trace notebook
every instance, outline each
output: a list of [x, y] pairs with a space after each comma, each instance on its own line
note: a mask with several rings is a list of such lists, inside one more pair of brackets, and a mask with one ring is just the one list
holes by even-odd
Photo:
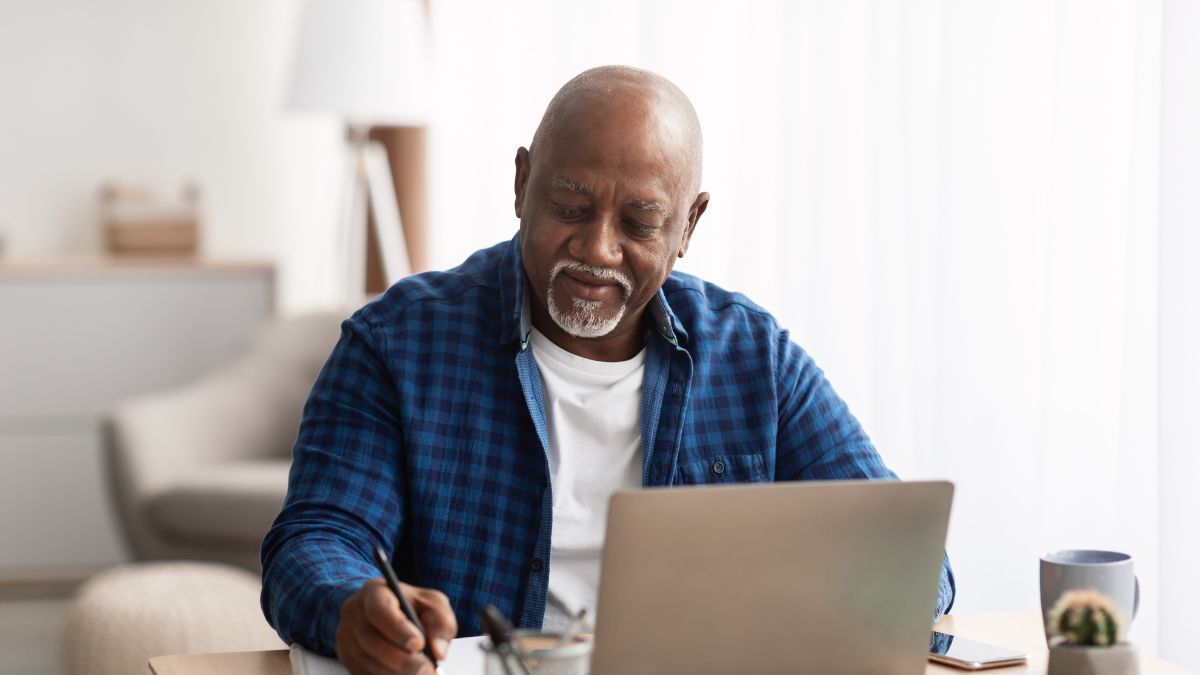
[[[484, 655], [481, 648], [487, 639], [484, 635], [476, 637], [460, 638], [452, 640], [447, 659], [441, 662], [443, 672], [447, 675], [481, 675], [484, 671]], [[294, 675], [348, 675], [348, 671], [340, 662], [304, 649], [299, 645], [293, 644], [290, 649], [290, 659]]]

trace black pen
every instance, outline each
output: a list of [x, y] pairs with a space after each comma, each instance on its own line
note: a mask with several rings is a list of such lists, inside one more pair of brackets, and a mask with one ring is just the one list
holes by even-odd
[[438, 666], [438, 662], [432, 650], [432, 646], [425, 629], [415, 610], [403, 594], [400, 587], [400, 583], [386, 553], [379, 547], [375, 547], [374, 551], [376, 564], [391, 590], [398, 599], [401, 610], [406, 617], [416, 628], [424, 640], [424, 648], [423, 652], [429, 659], [437, 672], [441, 672]]

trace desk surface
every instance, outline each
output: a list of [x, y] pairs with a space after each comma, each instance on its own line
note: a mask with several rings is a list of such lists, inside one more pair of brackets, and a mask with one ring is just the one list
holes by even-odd
[[[934, 628], [944, 632], [1026, 651], [1030, 654], [1028, 665], [987, 671], [1003, 675], [1045, 674], [1047, 655], [1039, 612], [1034, 611], [964, 614], [944, 617]], [[293, 675], [286, 649], [273, 651], [161, 656], [150, 660], [150, 670], [156, 675]], [[1187, 675], [1188, 671], [1158, 659], [1143, 655], [1140, 660], [1140, 675]], [[926, 675], [962, 674], [966, 671], [931, 663], [926, 666]]]

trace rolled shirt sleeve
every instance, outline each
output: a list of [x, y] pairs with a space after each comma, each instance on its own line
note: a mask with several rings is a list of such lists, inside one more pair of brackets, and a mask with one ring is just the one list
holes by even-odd
[[335, 633], [342, 603], [376, 573], [370, 553], [376, 544], [391, 552], [402, 525], [404, 484], [399, 453], [401, 435], [395, 407], [396, 393], [391, 375], [372, 342], [368, 325], [354, 316], [343, 324], [342, 336], [319, 375], [307, 401], [293, 455], [288, 491], [281, 513], [266, 536], [260, 552], [263, 571], [262, 607], [267, 619], [286, 643], [297, 643], [326, 655], [335, 655]]

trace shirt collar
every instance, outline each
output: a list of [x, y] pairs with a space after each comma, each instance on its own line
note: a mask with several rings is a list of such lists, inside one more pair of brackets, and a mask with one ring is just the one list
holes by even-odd
[[[500, 342], [504, 344], [519, 341], [522, 351], [528, 346], [531, 329], [530, 302], [529, 289], [521, 256], [520, 236], [519, 232], [512, 238], [498, 269], [501, 303], [501, 317]], [[649, 318], [654, 327], [654, 332], [667, 342], [676, 346], [686, 343], [688, 336], [667, 302], [661, 287], [647, 306]]]
[[647, 306], [647, 310], [656, 332], [665, 340], [671, 344], [677, 346], [687, 343], [688, 333], [675, 315], [666, 299], [664, 291], [661, 287]]
[[498, 268], [498, 284], [501, 301], [500, 332], [500, 343], [505, 344], [520, 340], [523, 348], [527, 344], [530, 324], [528, 315], [527, 286], [520, 250], [520, 236], [519, 232], [511, 239]]

